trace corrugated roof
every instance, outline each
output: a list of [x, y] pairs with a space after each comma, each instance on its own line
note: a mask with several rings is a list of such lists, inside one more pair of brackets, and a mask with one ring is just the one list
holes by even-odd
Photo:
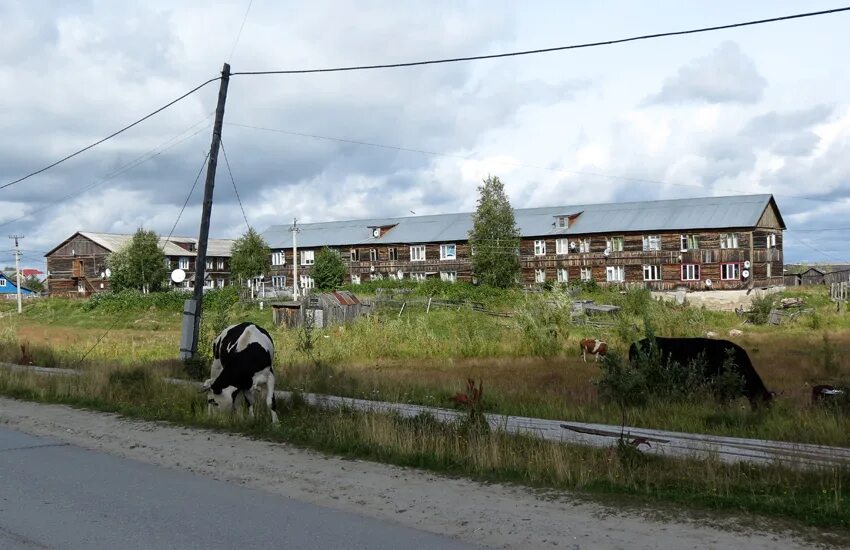
[[[771, 194], [760, 194], [633, 202], [515, 209], [516, 222], [523, 237], [558, 235], [579, 235], [599, 233], [662, 231], [755, 227], [772, 198]], [[467, 239], [472, 225], [472, 213], [464, 213], [391, 218], [381, 218], [299, 224], [298, 246], [307, 248], [374, 243], [390, 244], [462, 241]], [[276, 225], [269, 228], [262, 234], [272, 249], [291, 248], [292, 236], [288, 225]], [[555, 228], [555, 217], [580, 214], [569, 229]], [[394, 226], [377, 238], [372, 236], [372, 228]]]
[[[129, 243], [134, 235], [128, 234], [120, 234], [89, 232], [78, 232], [83, 236], [111, 251], [117, 250]], [[159, 241], [166, 256], [179, 256], [192, 257], [196, 256], [196, 252], [187, 250], [178, 245], [176, 242], [197, 244], [197, 239], [189, 237], [177, 237], [173, 236], [166, 242], [166, 237], [160, 237]], [[212, 257], [231, 257], [231, 248], [234, 241], [230, 239], [209, 239], [208, 243], [207, 256]]]

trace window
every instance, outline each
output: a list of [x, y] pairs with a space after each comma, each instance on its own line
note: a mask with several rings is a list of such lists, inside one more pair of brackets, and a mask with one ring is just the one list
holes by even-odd
[[207, 259], [205, 263], [207, 272], [208, 271], [210, 271], [214, 268], [213, 267], [214, 264], [212, 259]]
[[219, 258], [217, 261], [217, 268], [219, 271], [223, 271], [225, 268], [225, 261], [223, 258]]
[[277, 289], [286, 287], [286, 277], [281, 275], [276, 275], [271, 277], [272, 281], [272, 286]]
[[453, 271], [449, 271], [447, 272], [441, 272], [440, 275], [442, 281], [444, 281], [454, 283], [457, 281], [457, 272]]
[[378, 253], [377, 249], [370, 249], [369, 256], [370, 254], [370, 261], [373, 262], [377, 262], [378, 260]]
[[590, 251], [590, 239], [588, 238], [584, 238], [579, 241], [579, 252], [584, 253], [589, 253]]
[[302, 250], [300, 254], [301, 254], [301, 265], [314, 265], [314, 251], [310, 250]]
[[734, 233], [730, 233], [726, 234], [720, 234], [720, 245], [721, 249], [731, 249], [738, 248], [738, 234]]
[[681, 247], [681, 251], [684, 252], [691, 250], [699, 250], [699, 235], [680, 235]]
[[541, 283], [545, 282], [546, 278], [544, 269], [536, 269], [535, 272], [535, 282], [537, 283]]
[[661, 239], [659, 235], [644, 235], [643, 238], [643, 251], [661, 251]]
[[546, 245], [545, 240], [535, 240], [534, 245], [534, 255], [539, 256], [546, 254]]
[[686, 281], [698, 281], [700, 278], [700, 270], [698, 264], [683, 264], [681, 267], [681, 280]]
[[426, 249], [425, 245], [410, 246], [410, 261], [425, 261], [426, 257]]
[[452, 260], [456, 259], [456, 244], [445, 244], [440, 246], [440, 260]]
[[388, 257], [389, 261], [396, 261], [398, 260], [397, 249], [395, 248], [388, 248]]
[[569, 240], [567, 239], [556, 239], [555, 243], [556, 245], [556, 254], [560, 255], [564, 255], [568, 254]]
[[272, 258], [271, 262], [273, 266], [285, 265], [285, 255], [283, 251], [280, 251], [272, 253]]
[[624, 249], [624, 237], [612, 237], [606, 240], [606, 248], [611, 252], [622, 252]]
[[224, 288], [225, 284], [225, 279], [217, 279], [217, 284], [218, 288]]
[[351, 282], [353, 285], [357, 285], [361, 284], [361, 276], [358, 274], [352, 274], [351, 277]]
[[776, 247], [776, 234], [768, 234], [767, 237], [767, 242], [766, 244], [767, 248], [771, 248]]
[[187, 257], [180, 257], [178, 262], [179, 264], [179, 268], [185, 270], [189, 269], [189, 258]]
[[721, 280], [736, 280], [740, 278], [740, 264], [734, 263], [721, 264]]
[[79, 280], [78, 283], [78, 288], [77, 286], [78, 293], [85, 293], [86, 291], [85, 281], [83, 280]]
[[418, 282], [422, 282], [426, 280], [426, 276], [427, 277], [425, 273], [411, 273], [410, 276], [411, 279]]
[[625, 280], [624, 267], [622, 266], [606, 266], [606, 278], [608, 282], [622, 282]]
[[565, 216], [561, 216], [563, 217], [558, 217], [556, 220], [556, 226], [559, 228], [567, 228], [569, 225], [569, 218]]
[[655, 281], [660, 280], [660, 266], [656, 265], [643, 265], [643, 277], [645, 281]]
[[359, 260], [359, 250], [355, 248], [351, 248], [353, 249], [350, 249], [350, 261], [353, 262], [358, 262]]
[[565, 283], [568, 282], [568, 269], [566, 268], [558, 268], [557, 271], [557, 281], [561, 283]]
[[300, 287], [304, 289], [310, 289], [314, 288], [314, 282], [313, 278], [308, 275], [303, 275], [303, 274], [299, 276], [300, 282]]
[[164, 264], [166, 268], [166, 269], [170, 270], [171, 268], [171, 259], [167, 257], [164, 260]]
[[580, 270], [580, 279], [583, 281], [589, 281], [593, 280], [592, 273], [592, 268], [588, 267], [582, 267]]
[[0, 287], [5, 287], [7, 281], [4, 279], [0, 278]]

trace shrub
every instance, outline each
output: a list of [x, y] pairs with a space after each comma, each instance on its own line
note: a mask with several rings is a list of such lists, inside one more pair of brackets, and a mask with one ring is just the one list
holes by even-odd
[[759, 325], [766, 324], [768, 320], [770, 312], [773, 309], [774, 301], [770, 295], [758, 294], [752, 299], [750, 307], [747, 313], [747, 318], [749, 322]]
[[530, 298], [516, 313], [515, 318], [523, 337], [523, 342], [531, 355], [543, 357], [550, 357], [559, 353], [562, 349], [561, 340], [569, 335], [565, 327], [569, 318], [569, 309], [558, 303], [553, 304], [536, 298]]

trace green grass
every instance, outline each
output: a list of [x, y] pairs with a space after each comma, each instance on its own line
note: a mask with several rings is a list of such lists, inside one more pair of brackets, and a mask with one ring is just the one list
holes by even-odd
[[101, 368], [75, 378], [48, 377], [0, 371], [0, 394], [17, 398], [115, 412], [131, 417], [220, 430], [299, 445], [334, 454], [420, 468], [482, 480], [518, 483], [535, 487], [574, 491], [593, 496], [629, 496], [647, 502], [676, 504], [737, 514], [743, 511], [770, 517], [789, 519], [804, 525], [835, 530], [850, 529], [850, 469], [838, 468], [798, 471], [777, 466], [727, 465], [714, 460], [685, 460], [646, 456], [639, 453], [565, 445], [496, 431], [480, 431], [465, 423], [444, 424], [424, 415], [413, 419], [345, 410], [325, 411], [304, 406], [298, 397], [283, 406], [281, 427], [271, 426], [262, 413], [257, 421], [223, 416], [206, 417], [204, 400], [190, 389], [162, 383], [149, 369]]

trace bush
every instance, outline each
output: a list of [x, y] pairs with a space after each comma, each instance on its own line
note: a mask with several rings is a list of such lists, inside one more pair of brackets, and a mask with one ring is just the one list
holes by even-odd
[[530, 353], [535, 356], [544, 357], [550, 357], [558, 354], [562, 348], [562, 339], [566, 339], [569, 333], [565, 328], [569, 320], [569, 308], [560, 303], [552, 304], [537, 298], [530, 298], [523, 307], [516, 311], [515, 318], [523, 337], [523, 342]]
[[750, 307], [747, 313], [747, 318], [750, 323], [759, 325], [766, 324], [768, 320], [770, 312], [773, 309], [774, 301], [772, 297], [768, 295], [758, 294], [752, 299]]

